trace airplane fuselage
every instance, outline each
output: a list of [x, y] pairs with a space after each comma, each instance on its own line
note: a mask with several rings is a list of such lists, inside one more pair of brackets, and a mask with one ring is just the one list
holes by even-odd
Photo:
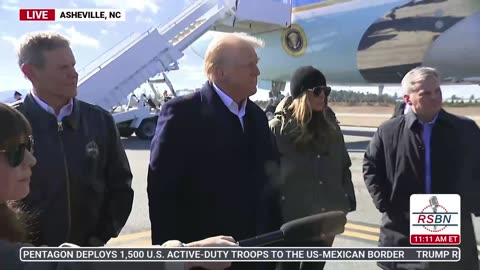
[[444, 79], [456, 82], [472, 77], [480, 77], [480, 0], [322, 0], [293, 0], [292, 25], [287, 29], [260, 34], [256, 35], [265, 41], [265, 48], [259, 50], [258, 54], [261, 59], [259, 66], [261, 73], [259, 79], [269, 81], [289, 81], [291, 75], [298, 66], [312, 65], [320, 69], [326, 76], [329, 83], [354, 85], [399, 83], [407, 71], [416, 66], [423, 65], [433, 66], [439, 70]]
[[339, 0], [335, 1], [303, 0], [293, 0], [292, 25], [289, 29], [258, 35], [266, 42], [266, 47], [259, 51], [261, 79], [276, 81], [288, 81], [294, 70], [300, 65], [313, 65], [323, 71], [330, 82], [339, 84], [398, 83], [407, 71], [416, 66], [423, 65], [435, 66], [442, 73], [443, 77], [458, 81], [465, 78], [479, 76], [480, 70], [480, 0], [433, 0], [417, 1], [395, 0]]
[[480, 72], [480, 0], [431, 0], [427, 1], [383, 0], [351, 0], [325, 1], [293, 0], [292, 26], [288, 29], [259, 35], [266, 43], [265, 49], [259, 50], [261, 79], [276, 81], [288, 81], [294, 70], [300, 65], [312, 65], [323, 71], [330, 82], [339, 84], [390, 83], [398, 83], [407, 71], [416, 66], [427, 65], [437, 67], [444, 77], [454, 80], [461, 80], [465, 78], [479, 76]]

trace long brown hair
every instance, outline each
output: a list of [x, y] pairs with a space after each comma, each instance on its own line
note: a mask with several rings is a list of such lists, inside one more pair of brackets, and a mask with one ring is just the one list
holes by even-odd
[[[22, 137], [28, 138], [32, 133], [30, 124], [26, 118], [17, 110], [3, 103], [0, 103], [0, 122], [2, 127], [0, 129], [0, 149], [5, 149], [12, 144], [16, 144], [22, 141]], [[24, 242], [28, 239], [27, 226], [26, 226], [28, 217], [21, 209], [17, 203], [13, 202], [0, 202], [0, 239], [15, 242]]]
[[297, 146], [303, 146], [311, 144], [325, 145], [330, 142], [333, 138], [336, 130], [334, 125], [327, 113], [327, 108], [328, 100], [325, 96], [325, 106], [321, 113], [314, 113], [305, 91], [298, 98], [294, 99], [288, 109], [293, 113], [291, 115], [296, 123], [294, 142]]

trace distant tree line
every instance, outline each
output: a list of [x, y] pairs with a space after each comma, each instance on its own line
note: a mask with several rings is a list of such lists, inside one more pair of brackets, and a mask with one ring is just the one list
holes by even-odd
[[335, 91], [333, 89], [329, 97], [329, 102], [337, 102], [349, 104], [353, 105], [356, 104], [372, 104], [370, 105], [379, 104], [393, 104], [397, 101], [398, 97], [396, 95], [392, 96], [385, 94], [380, 95], [371, 93], [366, 93], [343, 90]]
[[[341, 103], [352, 106], [355, 105], [388, 105], [397, 103], [402, 101], [402, 97], [397, 95], [397, 92], [393, 95], [384, 94], [380, 95], [371, 93], [367, 93], [357, 92], [349, 90], [332, 90], [332, 91], [329, 97], [329, 102], [334, 103]], [[480, 98], [476, 98], [472, 94], [469, 99], [461, 98], [453, 95], [449, 98], [444, 98], [444, 104], [448, 104], [450, 106], [480, 106]], [[264, 109], [269, 101], [257, 101], [256, 103]]]
[[475, 95], [472, 94], [468, 99], [464, 98], [458, 97], [454, 94], [449, 98], [445, 100], [444, 99], [444, 103], [459, 104], [480, 104], [480, 98], [475, 98]]

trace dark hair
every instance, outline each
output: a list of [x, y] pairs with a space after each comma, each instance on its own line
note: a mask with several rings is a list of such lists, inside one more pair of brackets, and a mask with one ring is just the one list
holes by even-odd
[[4, 103], [0, 103], [0, 125], [1, 123], [0, 132], [0, 148], [4, 148], [12, 144], [15, 144], [21, 141], [23, 136], [25, 140], [32, 134], [32, 130], [30, 125], [27, 119], [17, 110]]
[[[0, 148], [6, 148], [12, 144], [18, 143], [22, 140], [22, 136], [26, 138], [31, 135], [31, 127], [27, 119], [17, 110], [3, 103], [0, 103], [0, 121], [1, 125], [0, 132]], [[22, 212], [20, 207], [11, 202], [5, 203], [0, 202], [0, 239], [15, 242], [22, 242], [26, 241], [28, 237], [26, 223], [27, 225], [27, 215]]]

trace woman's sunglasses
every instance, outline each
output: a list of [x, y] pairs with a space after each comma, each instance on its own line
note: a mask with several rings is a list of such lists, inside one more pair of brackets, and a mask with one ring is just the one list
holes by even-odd
[[331, 92], [331, 87], [327, 86], [317, 86], [315, 87], [310, 89], [306, 89], [309, 91], [313, 93], [313, 95], [317, 97], [318, 96], [323, 92], [325, 93], [325, 96], [329, 96], [329, 95]]
[[27, 142], [25, 143], [14, 145], [16, 146], [9, 147], [6, 149], [0, 150], [0, 153], [4, 153], [10, 166], [15, 167], [19, 166], [22, 162], [24, 160], [25, 154], [25, 150], [27, 150], [33, 154], [33, 137], [29, 135]]

